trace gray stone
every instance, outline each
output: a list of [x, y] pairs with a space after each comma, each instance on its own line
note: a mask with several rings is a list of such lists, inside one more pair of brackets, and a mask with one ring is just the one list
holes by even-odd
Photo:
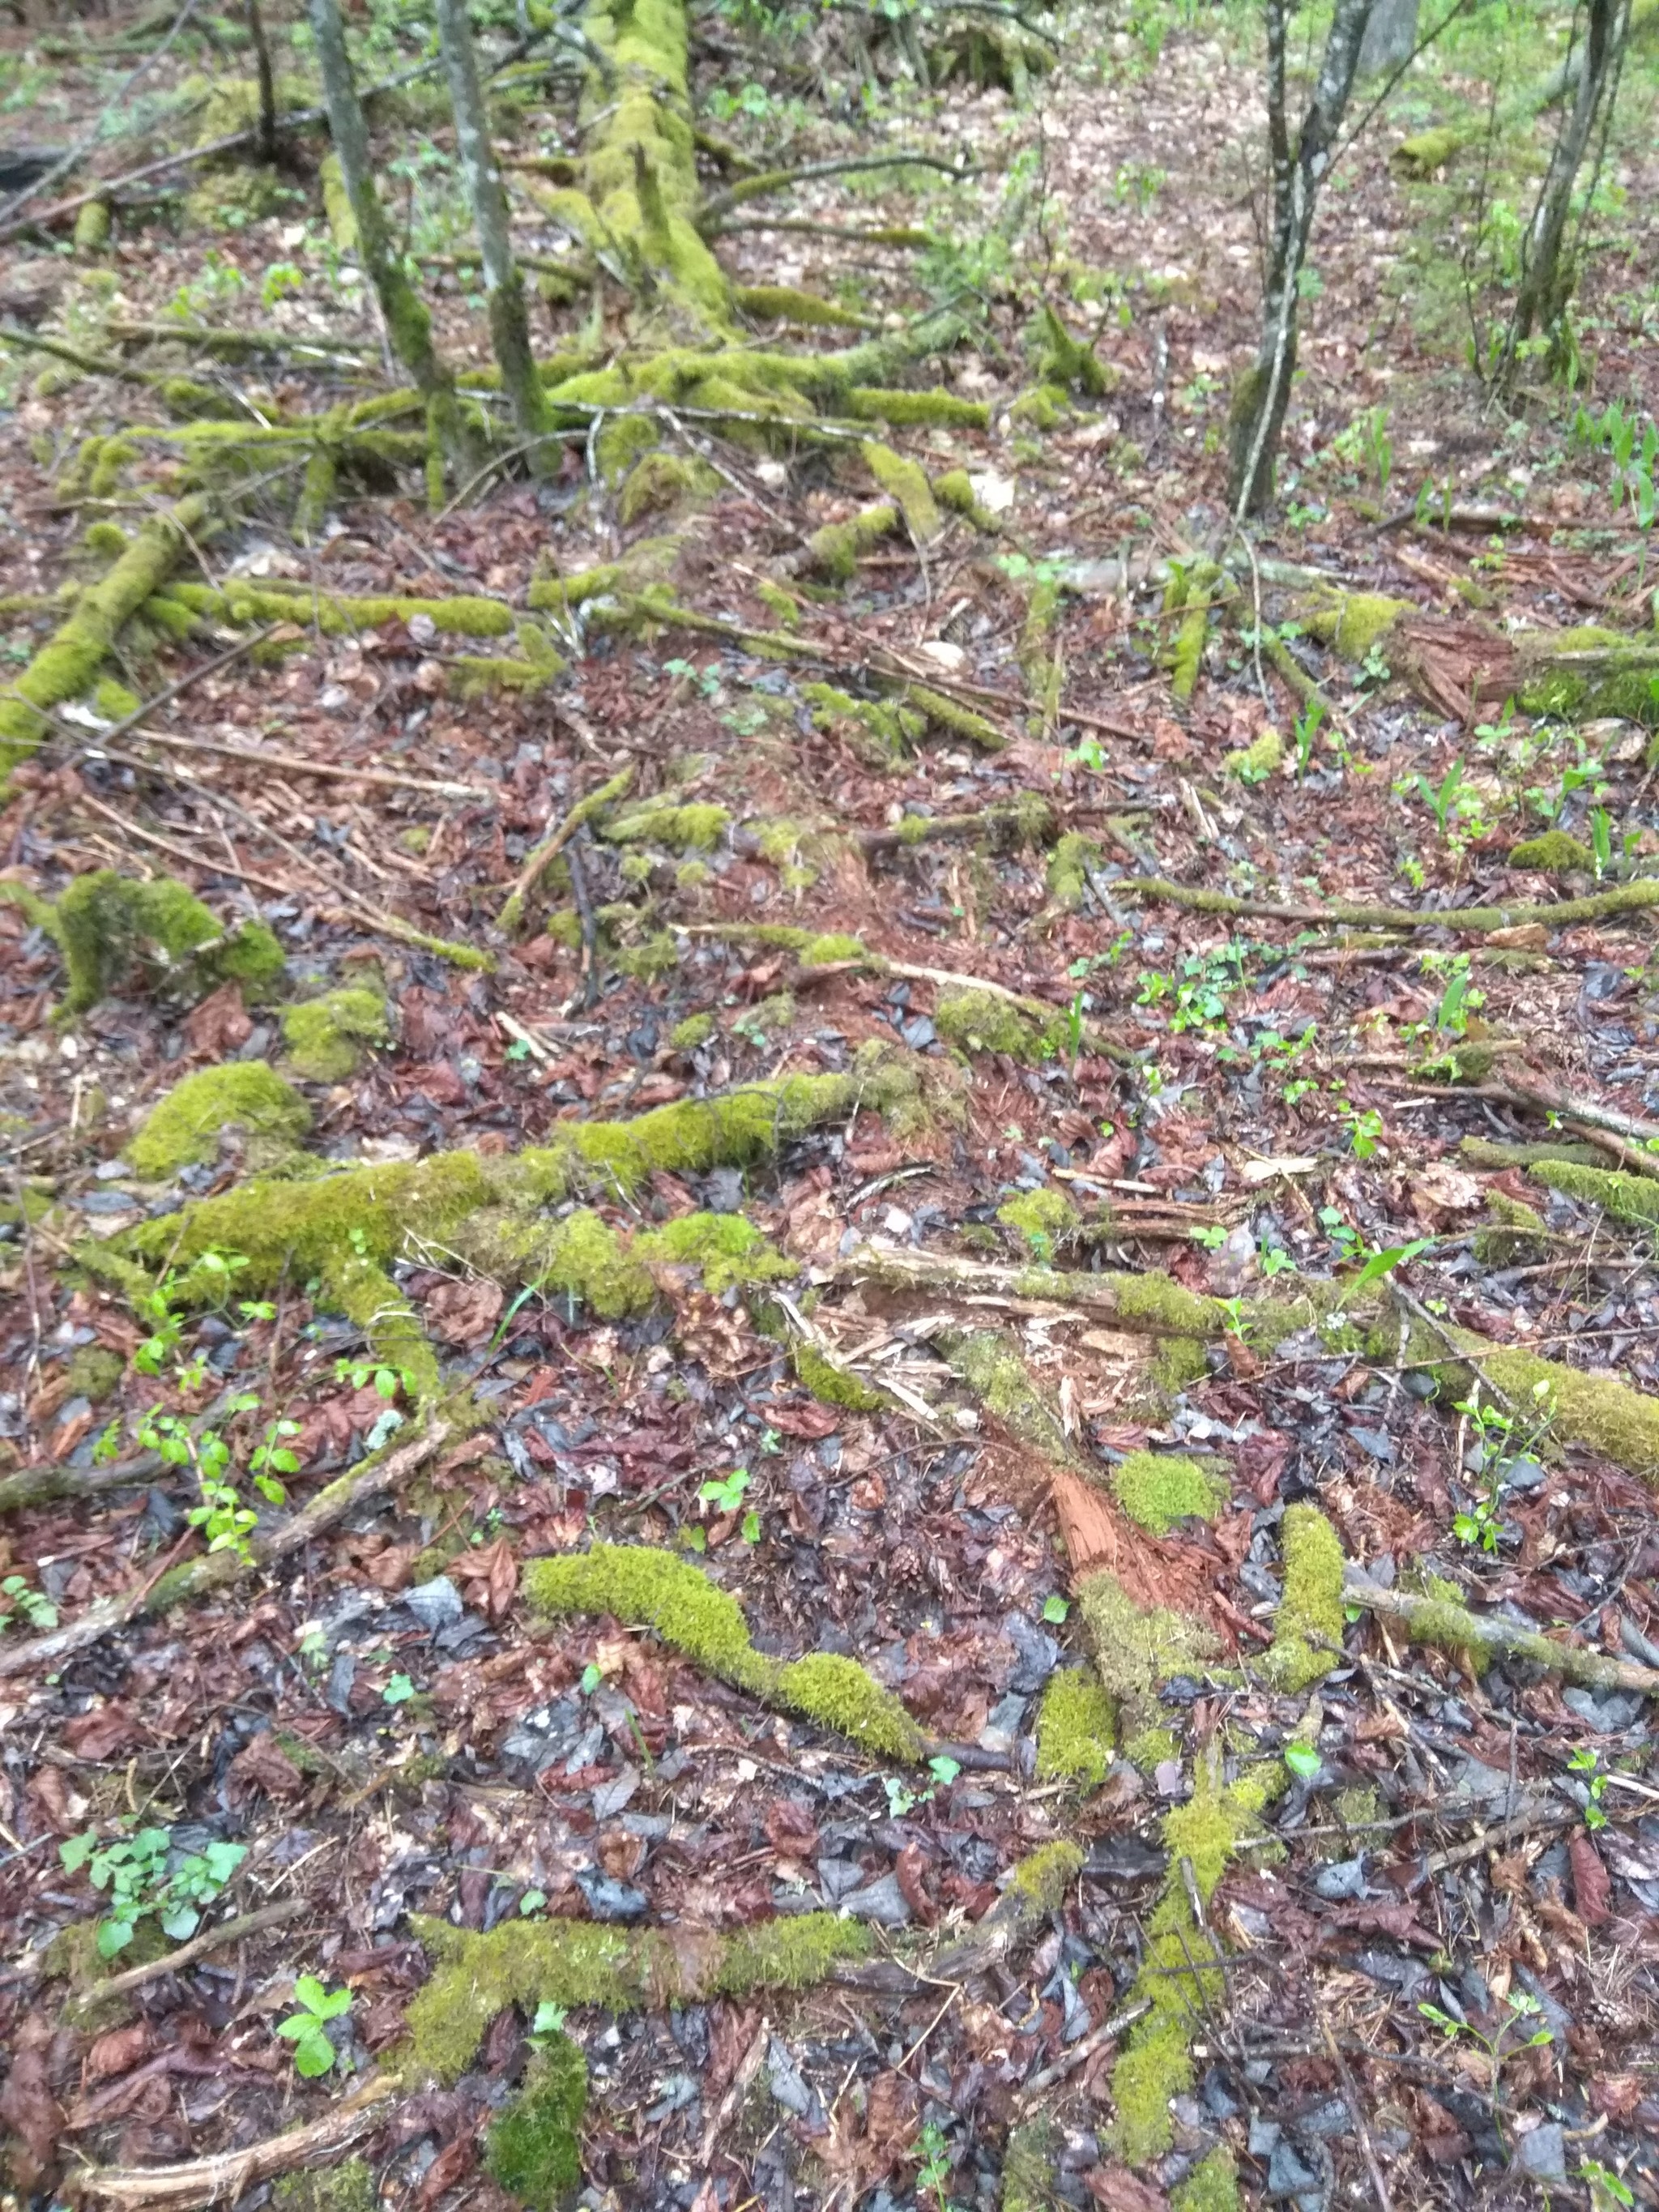
[[1563, 2126], [1558, 2123], [1545, 2123], [1519, 2138], [1515, 2154], [1515, 2165], [1534, 2180], [1548, 2184], [1564, 2184], [1567, 2178]]
[[1358, 72], [1362, 78], [1399, 69], [1413, 53], [1418, 39], [1419, 0], [1376, 0], [1362, 42]]
[[440, 1576], [404, 1593], [402, 1602], [421, 1625], [430, 1633], [459, 1620], [465, 1609], [459, 1589], [447, 1576]]
[[912, 1916], [895, 1875], [889, 1873], [851, 1893], [842, 1900], [842, 1909], [850, 1916], [882, 1926], [896, 1929], [909, 1925]]

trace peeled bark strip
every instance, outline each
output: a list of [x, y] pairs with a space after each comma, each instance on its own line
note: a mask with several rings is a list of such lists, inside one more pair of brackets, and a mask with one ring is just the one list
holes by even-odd
[[439, 28], [456, 125], [458, 151], [479, 242], [492, 343], [517, 429], [530, 446], [528, 459], [533, 473], [544, 473], [549, 453], [544, 440], [551, 422], [532, 350], [523, 283], [511, 249], [507, 198], [489, 133], [487, 110], [479, 79], [465, 0], [438, 0]]
[[444, 463], [461, 477], [473, 474], [482, 459], [463, 420], [452, 375], [434, 349], [428, 313], [404, 276], [375, 189], [368, 129], [348, 55], [337, 0], [309, 0], [309, 15], [320, 68], [331, 134], [356, 228], [358, 254], [380, 302], [395, 352], [417, 388], [426, 409], [432, 450], [428, 461], [428, 494], [435, 506], [442, 502]]

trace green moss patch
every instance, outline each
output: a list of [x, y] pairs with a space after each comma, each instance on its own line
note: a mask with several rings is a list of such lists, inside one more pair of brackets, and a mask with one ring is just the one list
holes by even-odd
[[1285, 755], [1284, 740], [1278, 729], [1268, 728], [1250, 746], [1229, 752], [1224, 758], [1224, 771], [1231, 778], [1249, 784], [1262, 782], [1282, 769]]
[[1110, 1766], [1115, 1735], [1115, 1717], [1112, 1703], [1091, 1669], [1066, 1668], [1054, 1674], [1044, 1692], [1037, 1719], [1036, 1774], [1039, 1781], [1063, 1780], [1092, 1790], [1103, 1783]]
[[763, 1991], [801, 1990], [817, 1984], [840, 1960], [862, 1958], [870, 1950], [870, 1931], [860, 1923], [822, 1912], [756, 1924], [728, 1938], [690, 1926], [631, 1930], [615, 1926], [565, 1920], [509, 1922], [484, 1936], [458, 1929], [447, 1922], [413, 1915], [414, 1931], [436, 1962], [434, 1973], [410, 2003], [407, 2017], [409, 2040], [396, 2057], [416, 2076], [453, 2081], [474, 2060], [490, 2022], [507, 2005], [531, 2011], [545, 2001], [569, 2008], [592, 2004], [614, 2014], [665, 2007], [721, 1996], [741, 1997]]
[[186, 1077], [156, 1104], [127, 1146], [125, 1154], [140, 1179], [157, 1182], [168, 1179], [187, 1165], [210, 1162], [217, 1158], [221, 1132], [237, 1127], [252, 1136], [275, 1139], [284, 1147], [297, 1144], [309, 1130], [312, 1117], [301, 1097], [264, 1061], [225, 1062]]
[[1231, 2151], [1223, 2144], [1214, 2148], [1171, 2193], [1171, 2212], [1239, 2212], [1240, 2201], [1236, 2166]]
[[1413, 611], [1410, 602], [1381, 594], [1344, 593], [1306, 616], [1307, 627], [1311, 634], [1350, 662], [1361, 662], [1384, 639], [1400, 617]]
[[942, 992], [935, 1006], [934, 1020], [938, 1031], [945, 1041], [967, 1052], [993, 1051], [1032, 1065], [1061, 1057], [1067, 1042], [1067, 1023], [1062, 1015], [1041, 1027], [1009, 1000], [981, 990]]
[[552, 2212], [574, 2193], [582, 2179], [579, 2134], [587, 2101], [587, 2066], [583, 2051], [568, 2037], [560, 2033], [532, 2059], [523, 2088], [489, 2128], [485, 2139], [484, 2165], [492, 2179], [533, 2212]]
[[941, 1337], [938, 1344], [952, 1369], [980, 1401], [1009, 1432], [1060, 1465], [1073, 1465], [1077, 1462], [1057, 1410], [1036, 1387], [1010, 1340], [1000, 1332], [990, 1330]]
[[1559, 830], [1553, 830], [1515, 845], [1509, 853], [1509, 864], [1515, 868], [1554, 875], [1577, 873], [1593, 875], [1595, 871], [1595, 856], [1589, 848], [1571, 835]]
[[1017, 1231], [1029, 1250], [1040, 1260], [1052, 1260], [1057, 1246], [1074, 1234], [1080, 1223], [1076, 1209], [1064, 1194], [1044, 1188], [1014, 1196], [998, 1206], [997, 1218]]
[[1103, 1686], [1117, 1704], [1124, 1752], [1137, 1765], [1145, 1766], [1172, 1755], [1174, 1745], [1159, 1695], [1162, 1686], [1177, 1674], [1200, 1673], [1219, 1655], [1219, 1646], [1203, 1624], [1167, 1608], [1140, 1609], [1113, 1575], [1103, 1571], [1085, 1577], [1078, 1589], [1078, 1598]]
[[1152, 1534], [1164, 1536], [1183, 1518], [1212, 1519], [1226, 1499], [1227, 1486], [1218, 1475], [1206, 1471], [1191, 1458], [1139, 1451], [1130, 1454], [1113, 1470], [1113, 1491], [1128, 1516]]
[[1004, 2157], [1001, 2179], [1001, 2212], [1044, 2212], [1057, 2201], [1057, 2162], [1065, 2141], [1056, 2124], [1044, 2114], [1013, 2127], [1009, 2135]]
[[307, 1080], [329, 1084], [343, 1082], [359, 1070], [368, 1049], [390, 1042], [391, 1030], [386, 1002], [380, 993], [362, 986], [346, 986], [283, 1010], [282, 1028], [291, 1071]]
[[729, 809], [714, 804], [653, 804], [621, 813], [605, 824], [600, 833], [606, 841], [617, 843], [647, 842], [672, 852], [712, 851], [718, 846], [732, 820]]
[[334, 2167], [319, 2170], [301, 2170], [279, 2177], [273, 2185], [272, 2197], [281, 2212], [378, 2212], [380, 2199], [373, 2170], [362, 2156], [352, 2156]]
[[1048, 892], [1054, 903], [1067, 911], [1074, 911], [1083, 904], [1090, 873], [1103, 866], [1104, 854], [1097, 842], [1078, 832], [1066, 832], [1056, 842], [1048, 861], [1046, 881]]
[[796, 1713], [860, 1745], [872, 1754], [914, 1762], [924, 1755], [926, 1737], [899, 1702], [853, 1660], [820, 1652], [783, 1663], [754, 1649], [742, 1610], [702, 1571], [668, 1553], [649, 1547], [597, 1545], [586, 1553], [532, 1561], [524, 1571], [522, 1589], [532, 1611], [550, 1618], [599, 1613], [643, 1625], [707, 1671], [769, 1704]]
[[185, 886], [169, 877], [138, 881], [105, 869], [76, 878], [44, 920], [63, 951], [68, 975], [65, 1012], [83, 1013], [131, 978], [197, 997], [222, 981], [236, 980], [252, 995], [272, 987], [283, 973], [283, 955], [276, 938], [263, 922], [247, 922], [229, 932]]
[[[1635, 1227], [1650, 1228], [1659, 1224], [1659, 1181], [1611, 1170], [1554, 1161], [1540, 1161], [1529, 1170], [1534, 1180], [1582, 1202], [1597, 1206], [1612, 1217]], [[1545, 1224], [1534, 1215], [1540, 1231]]]
[[1302, 1691], [1330, 1670], [1341, 1647], [1345, 1627], [1342, 1590], [1345, 1563], [1340, 1543], [1329, 1521], [1313, 1505], [1299, 1504], [1286, 1507], [1280, 1531], [1285, 1573], [1283, 1598], [1276, 1618], [1274, 1642], [1262, 1661], [1264, 1674], [1282, 1690]]

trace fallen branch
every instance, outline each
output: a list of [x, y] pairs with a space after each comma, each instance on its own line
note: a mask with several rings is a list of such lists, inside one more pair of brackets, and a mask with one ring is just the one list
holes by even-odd
[[85, 1498], [145, 1482], [165, 1465], [158, 1452], [143, 1452], [126, 1461], [103, 1467], [79, 1468], [59, 1464], [23, 1468], [0, 1480], [0, 1515], [65, 1498]]
[[497, 926], [506, 934], [515, 933], [521, 921], [526, 901], [544, 871], [586, 822], [624, 794], [633, 781], [634, 767], [632, 763], [575, 804], [552, 833], [530, 854], [498, 915]]
[[301, 1510], [276, 1528], [262, 1529], [252, 1537], [246, 1560], [229, 1550], [212, 1553], [137, 1583], [130, 1589], [92, 1605], [74, 1621], [0, 1653], [0, 1679], [18, 1675], [46, 1664], [55, 1666], [134, 1620], [167, 1610], [234, 1585], [248, 1574], [268, 1567], [307, 1545], [366, 1501], [386, 1492], [429, 1461], [449, 1438], [450, 1428], [441, 1421], [433, 1423], [421, 1436], [372, 1457], [325, 1486]]
[[798, 183], [830, 176], [903, 166], [927, 166], [960, 179], [970, 173], [953, 161], [922, 153], [896, 153], [885, 155], [849, 157], [808, 164], [795, 168], [769, 170], [744, 179], [705, 202], [698, 225], [706, 232], [719, 226], [722, 217], [733, 208], [757, 198], [769, 196]]
[[1348, 1602], [1365, 1607], [1376, 1616], [1399, 1624], [1413, 1640], [1478, 1656], [1520, 1658], [1589, 1688], [1632, 1690], [1648, 1696], [1659, 1694], [1659, 1670], [1627, 1660], [1613, 1658], [1588, 1646], [1569, 1645], [1499, 1616], [1474, 1613], [1464, 1605], [1445, 1599], [1417, 1595], [1377, 1585], [1358, 1569], [1350, 1569], [1344, 1580], [1344, 1595]]
[[1472, 908], [1431, 912], [1338, 901], [1321, 904], [1282, 902], [1249, 898], [1224, 891], [1176, 884], [1160, 877], [1120, 878], [1112, 884], [1114, 891], [1205, 913], [1332, 927], [1491, 932], [1537, 922], [1556, 927], [1606, 920], [1613, 915], [1659, 907], [1659, 878], [1644, 878], [1587, 896], [1551, 903]]
[[295, 1896], [238, 1916], [202, 1932], [175, 1950], [95, 1983], [89, 1994], [99, 1999], [126, 1994], [164, 1975], [179, 1972], [198, 1960], [297, 1917], [307, 1909], [307, 1900]]
[[379, 2108], [403, 2087], [400, 2075], [391, 2074], [375, 2076], [316, 2121], [242, 2148], [179, 2164], [139, 2168], [88, 2166], [73, 2177], [77, 2191], [157, 2212], [189, 2212], [189, 2208], [234, 2202], [257, 2185], [287, 2172], [332, 2162], [338, 2154], [380, 2122]]

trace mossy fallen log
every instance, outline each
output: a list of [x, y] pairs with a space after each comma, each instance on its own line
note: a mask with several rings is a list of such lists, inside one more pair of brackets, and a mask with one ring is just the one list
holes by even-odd
[[1650, 1230], [1659, 1227], [1659, 1182], [1636, 1175], [1549, 1157], [1534, 1162], [1528, 1170], [1534, 1180], [1576, 1200], [1596, 1206], [1614, 1218], [1635, 1227]]
[[1475, 1613], [1447, 1586], [1425, 1595], [1378, 1585], [1358, 1568], [1349, 1568], [1342, 1588], [1345, 1603], [1359, 1606], [1403, 1631], [1413, 1640], [1470, 1660], [1479, 1672], [1496, 1658], [1517, 1659], [1573, 1682], [1597, 1690], [1632, 1690], [1649, 1696], [1659, 1694], [1659, 1669], [1609, 1656], [1589, 1645], [1570, 1644], [1501, 1616]]
[[92, 689], [121, 629], [163, 583], [208, 520], [207, 503], [194, 495], [148, 520], [106, 574], [82, 591], [72, 613], [25, 668], [0, 703], [0, 777], [37, 747], [51, 727], [44, 712], [77, 698]]
[[[280, 943], [264, 922], [252, 920], [229, 929], [184, 884], [167, 876], [142, 881], [101, 869], [75, 878], [54, 904], [26, 895], [19, 900], [33, 921], [54, 939], [64, 956], [68, 983], [63, 1011], [69, 1015], [82, 1014], [131, 980], [148, 988], [164, 988], [181, 996], [198, 998], [220, 983], [234, 980], [252, 1000], [268, 997], [283, 974], [284, 957]], [[21, 887], [0, 884], [0, 895], [16, 897]]]
[[1340, 899], [1315, 904], [1260, 899], [1205, 887], [1176, 884], [1159, 877], [1125, 877], [1112, 879], [1111, 890], [1199, 912], [1331, 927], [1409, 930], [1441, 929], [1485, 933], [1536, 922], [1549, 927], [1567, 927], [1659, 908], [1659, 878], [1642, 878], [1586, 896], [1559, 901], [1422, 911]]

